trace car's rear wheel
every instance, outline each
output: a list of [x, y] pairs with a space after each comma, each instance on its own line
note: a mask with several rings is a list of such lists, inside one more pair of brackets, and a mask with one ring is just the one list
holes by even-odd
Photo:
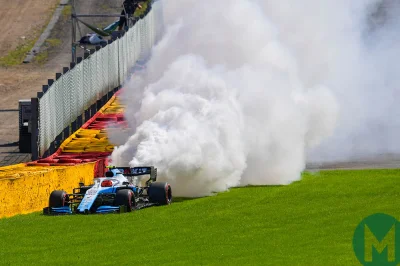
[[118, 191], [117, 191], [114, 202], [114, 206], [124, 206], [126, 207], [128, 212], [130, 212], [135, 209], [136, 203], [134, 194], [132, 190], [128, 189], [123, 189]]
[[168, 183], [164, 182], [153, 182], [155, 183], [151, 183], [148, 189], [148, 193], [150, 202], [155, 203], [161, 205], [167, 205], [171, 204], [172, 200], [172, 191], [171, 187]]
[[68, 203], [69, 199], [68, 195], [65, 191], [59, 190], [55, 190], [50, 194], [49, 201], [49, 207], [57, 208], [61, 207], [68, 206]]

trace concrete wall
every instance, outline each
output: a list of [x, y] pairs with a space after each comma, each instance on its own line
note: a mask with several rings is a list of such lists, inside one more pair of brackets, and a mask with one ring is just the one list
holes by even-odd
[[[39, 211], [48, 206], [49, 195], [54, 190], [62, 189], [69, 193], [82, 182], [89, 185], [93, 180], [93, 175], [96, 162], [92, 163], [81, 164], [74, 166], [61, 166], [39, 167], [28, 167], [24, 165], [17, 165], [6, 168], [1, 168], [2, 172], [0, 178], [0, 218], [13, 216], [13, 215], [30, 213], [35, 211]], [[9, 175], [5, 175], [5, 172], [9, 172]], [[18, 174], [12, 174], [13, 172]]]

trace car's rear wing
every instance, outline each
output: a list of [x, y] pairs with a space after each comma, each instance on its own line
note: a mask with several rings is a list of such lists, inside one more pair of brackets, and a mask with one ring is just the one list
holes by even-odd
[[126, 176], [137, 176], [150, 175], [150, 180], [154, 182], [156, 181], [157, 177], [157, 168], [156, 168], [153, 166], [133, 167], [123, 167], [109, 166], [106, 168], [112, 169], [116, 169], [120, 170], [123, 175]]

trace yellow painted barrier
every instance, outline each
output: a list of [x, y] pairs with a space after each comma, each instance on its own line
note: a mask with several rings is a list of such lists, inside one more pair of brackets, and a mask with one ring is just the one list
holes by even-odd
[[[54, 190], [64, 190], [69, 193], [82, 182], [86, 184], [93, 182], [93, 175], [95, 163], [87, 163], [74, 166], [31, 167], [24, 167], [24, 169], [8, 177], [4, 175], [0, 179], [0, 218], [9, 217], [19, 214], [24, 214], [36, 211], [41, 211], [44, 207], [48, 206], [49, 195]], [[13, 167], [8, 167], [9, 171]]]
[[[89, 185], [93, 180], [96, 163], [86, 163], [73, 166], [26, 166], [26, 164], [20, 164], [3, 167], [0, 167], [0, 218], [13, 216], [19, 214], [25, 214], [40, 211], [47, 206], [50, 193], [54, 190], [64, 190], [69, 193], [82, 182]], [[105, 130], [94, 130], [81, 128], [64, 141], [60, 147], [61, 151], [72, 153], [97, 152], [111, 152], [114, 147], [108, 140]], [[120, 104], [114, 95], [99, 111], [100, 114], [109, 114], [122, 113], [124, 110], [124, 106]]]
[[[105, 130], [83, 129], [79, 129], [61, 144], [60, 149], [64, 152], [72, 153], [93, 152], [110, 152], [114, 149], [109, 147], [114, 145], [109, 142]], [[115, 95], [97, 112], [103, 114], [113, 114], [122, 113], [124, 110], [124, 106], [121, 105]], [[102, 142], [98, 141], [102, 140]]]
[[[26, 166], [24, 163], [20, 163], [22, 164], [18, 164], [9, 166], [0, 167], [0, 180], [3, 178], [17, 178], [21, 176], [21, 175], [28, 174], [32, 171], [32, 168], [26, 172], [22, 171], [28, 168]], [[1, 186], [0, 188], [1, 190]]]

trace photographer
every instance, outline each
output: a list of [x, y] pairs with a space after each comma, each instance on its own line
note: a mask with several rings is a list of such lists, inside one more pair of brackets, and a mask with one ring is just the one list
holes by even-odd
[[133, 15], [137, 8], [139, 8], [141, 9], [142, 7], [140, 3], [143, 1], [133, 0], [125, 0], [123, 3], [123, 9], [121, 13], [122, 17], [120, 17], [119, 26], [118, 30], [121, 31], [124, 26], [128, 26], [126, 16], [130, 17]]

